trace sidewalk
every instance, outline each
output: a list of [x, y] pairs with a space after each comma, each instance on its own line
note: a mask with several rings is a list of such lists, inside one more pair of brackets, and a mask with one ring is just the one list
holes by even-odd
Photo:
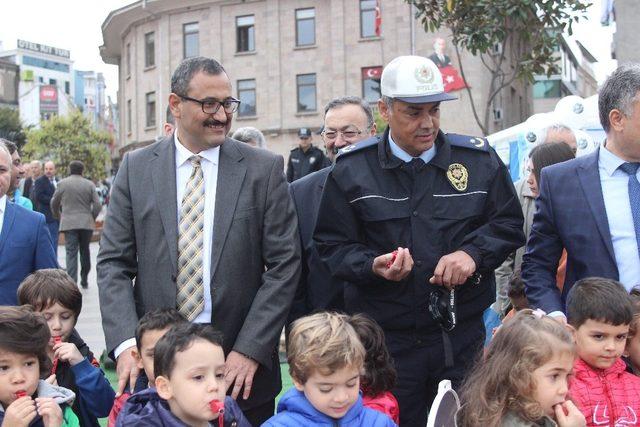
[[[102, 326], [99, 305], [96, 272], [96, 260], [99, 249], [98, 241], [90, 243], [91, 259], [91, 269], [88, 280], [89, 284], [88, 290], [80, 288], [83, 295], [83, 303], [82, 310], [77, 323], [76, 328], [81, 336], [88, 345], [97, 359], [106, 347]], [[66, 268], [65, 256], [66, 257], [64, 245], [58, 246], [58, 261], [61, 268]], [[80, 267], [78, 266], [78, 274]]]

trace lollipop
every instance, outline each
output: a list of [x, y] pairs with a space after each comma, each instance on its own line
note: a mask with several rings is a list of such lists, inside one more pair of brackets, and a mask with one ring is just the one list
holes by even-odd
[[219, 414], [218, 417], [218, 421], [219, 427], [223, 427], [224, 402], [222, 402], [218, 400], [212, 400], [210, 403], [210, 407], [212, 411], [213, 412]]
[[[58, 362], [58, 358], [54, 358], [52, 368], [51, 374], [53, 375], [56, 373]], [[54, 346], [61, 343], [63, 341], [62, 340], [60, 336], [57, 336], [53, 337], [54, 342]]]

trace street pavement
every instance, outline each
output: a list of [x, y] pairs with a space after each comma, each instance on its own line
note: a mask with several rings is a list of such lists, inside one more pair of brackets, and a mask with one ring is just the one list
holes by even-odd
[[[99, 249], [98, 241], [90, 243], [91, 259], [91, 269], [88, 280], [89, 284], [88, 290], [80, 288], [83, 295], [83, 306], [76, 327], [80, 335], [98, 359], [106, 347], [102, 326], [98, 295], [96, 272], [96, 260]], [[61, 268], [66, 268], [66, 257], [64, 244], [58, 247], [58, 261]], [[78, 265], [78, 275], [80, 271], [80, 265]]]

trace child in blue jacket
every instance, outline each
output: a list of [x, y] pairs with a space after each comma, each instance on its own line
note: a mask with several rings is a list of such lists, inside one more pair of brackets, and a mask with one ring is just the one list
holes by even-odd
[[74, 329], [82, 306], [82, 295], [77, 286], [63, 269], [43, 269], [35, 272], [27, 277], [18, 288], [18, 299], [20, 304], [29, 304], [44, 317], [49, 327], [51, 338], [47, 351], [53, 366], [47, 381], [75, 392], [76, 398], [72, 407], [83, 427], [99, 427], [98, 419], [108, 416], [114, 401], [115, 393], [89, 348]]
[[389, 427], [396, 426], [388, 415], [363, 406], [360, 390], [360, 377], [363, 372], [365, 352], [357, 334], [345, 315], [325, 312], [301, 318], [294, 323], [289, 336], [287, 355], [292, 379], [295, 387], [288, 391], [278, 403], [277, 414], [262, 425], [272, 427], [304, 426]]

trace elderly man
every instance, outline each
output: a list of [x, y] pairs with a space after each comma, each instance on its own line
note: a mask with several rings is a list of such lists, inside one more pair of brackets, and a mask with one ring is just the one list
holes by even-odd
[[[600, 90], [598, 102], [600, 121], [607, 135], [605, 143], [594, 152], [570, 161], [550, 166], [541, 170], [537, 208], [522, 265], [522, 277], [525, 283], [527, 297], [531, 306], [540, 308], [561, 320], [567, 320], [564, 314], [566, 296], [576, 281], [586, 277], [595, 276], [618, 280], [629, 290], [639, 284], [640, 272], [640, 173], [640, 133], [638, 123], [640, 119], [640, 64], [625, 64], [618, 68], [605, 82]], [[562, 292], [557, 288], [555, 272], [563, 250], [567, 252], [566, 274]]]
[[238, 129], [233, 133], [232, 138], [242, 142], [246, 143], [255, 147], [266, 149], [266, 141], [261, 131], [253, 127], [243, 127]]
[[36, 210], [44, 214], [46, 219], [48, 229], [52, 239], [52, 243], [54, 247], [54, 252], [57, 253], [57, 249], [59, 237], [59, 222], [52, 214], [50, 203], [58, 183], [56, 176], [56, 167], [54, 161], [47, 161], [44, 165], [44, 174], [36, 179], [33, 190]]
[[[30, 198], [34, 203], [33, 190], [33, 186], [36, 179], [42, 175], [42, 163], [38, 160], [34, 160], [29, 163], [29, 167], [30, 175], [25, 180], [23, 192], [24, 197]], [[35, 202], [34, 205], [35, 208]]]
[[175, 307], [191, 321], [212, 324], [224, 334], [225, 376], [233, 397], [237, 398], [248, 420], [254, 425], [260, 425], [274, 413], [274, 398], [281, 389], [278, 342], [300, 275], [300, 253], [296, 216], [283, 174], [284, 162], [282, 157], [226, 137], [239, 101], [233, 98], [231, 82], [223, 66], [213, 59], [196, 57], [183, 60], [172, 76], [169, 103], [177, 127], [172, 136], [125, 155], [114, 182], [98, 258], [98, 282], [104, 331], [109, 352], [116, 357], [120, 393], [129, 382], [132, 390], [137, 373], [133, 356], [135, 328], [141, 315], [156, 308]]
[[59, 182], [56, 190], [51, 200], [51, 208], [53, 216], [60, 220], [60, 230], [65, 234], [66, 270], [70, 277], [77, 283], [78, 252], [80, 253], [81, 279], [80, 283], [82, 288], [88, 288], [88, 275], [91, 267], [90, 250], [89, 246], [95, 226], [95, 220], [101, 210], [101, 204], [95, 186], [92, 181], [83, 177], [84, 165], [81, 161], [75, 160], [69, 163], [69, 171], [70, 175]]
[[[312, 238], [323, 188], [330, 170], [330, 166], [290, 183], [289, 190], [296, 206], [302, 251], [302, 273], [294, 301], [289, 316], [288, 323], [317, 310], [344, 310], [343, 291], [345, 282], [332, 277], [325, 264], [321, 261]], [[376, 132], [376, 126], [371, 109], [365, 101], [356, 97], [344, 97], [335, 99], [328, 103], [324, 111], [324, 129], [322, 135], [328, 157], [333, 163], [339, 149], [374, 136]]]
[[428, 58], [401, 55], [384, 68], [381, 79], [382, 98], [378, 103], [380, 114], [389, 125], [382, 138], [373, 138], [345, 148], [327, 177], [313, 237], [321, 257], [336, 278], [346, 281], [345, 306], [348, 312], [364, 312], [376, 320], [385, 332], [386, 342], [398, 372], [397, 386], [393, 391], [400, 405], [400, 426], [425, 426], [429, 407], [442, 379], [451, 379], [455, 387], [459, 385], [482, 345], [484, 337], [483, 312], [495, 299], [493, 271], [510, 252], [523, 244], [522, 213], [507, 169], [485, 139], [444, 133], [440, 129], [440, 102], [456, 99], [445, 92], [439, 68]]
[[11, 155], [5, 144], [0, 142], [0, 305], [17, 305], [16, 291], [20, 283], [30, 274], [36, 270], [46, 268], [57, 268], [57, 262], [43, 215], [24, 208], [8, 200], [7, 194], [11, 184], [12, 164]]

